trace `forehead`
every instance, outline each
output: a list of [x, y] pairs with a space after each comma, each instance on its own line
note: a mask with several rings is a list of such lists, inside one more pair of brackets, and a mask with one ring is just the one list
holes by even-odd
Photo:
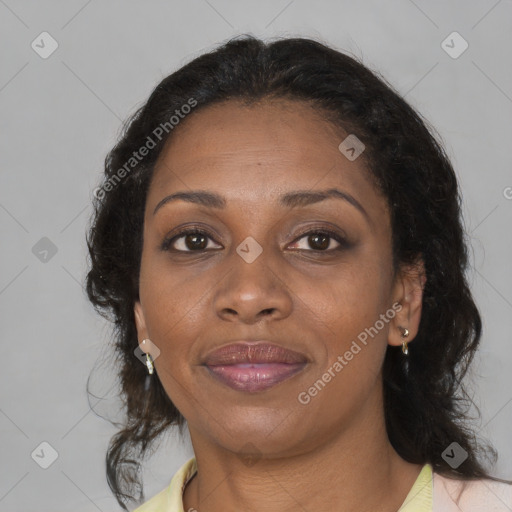
[[266, 100], [249, 106], [234, 101], [230, 101], [206, 107], [194, 113], [184, 120], [172, 134], [156, 165], [148, 199], [149, 206], [154, 205], [162, 194], [191, 189], [213, 190], [225, 196], [228, 202], [252, 202], [260, 204], [277, 201], [277, 197], [288, 191], [301, 189], [316, 190], [339, 187], [352, 194], [375, 199], [379, 194], [372, 184], [363, 157], [350, 162], [337, 147], [349, 135], [324, 119], [319, 111], [303, 102], [286, 100]]

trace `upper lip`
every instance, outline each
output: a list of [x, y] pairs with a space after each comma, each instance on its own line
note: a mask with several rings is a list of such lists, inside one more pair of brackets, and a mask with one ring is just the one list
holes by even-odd
[[216, 349], [208, 353], [205, 358], [203, 364], [210, 366], [231, 365], [252, 363], [257, 364], [274, 363], [295, 364], [308, 362], [308, 358], [303, 354], [266, 341], [237, 341]]

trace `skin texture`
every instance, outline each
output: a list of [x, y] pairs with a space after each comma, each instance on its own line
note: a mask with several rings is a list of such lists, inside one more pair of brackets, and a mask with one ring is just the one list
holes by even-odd
[[[161, 352], [155, 360], [156, 372], [170, 398], [186, 418], [199, 470], [184, 492], [184, 507], [209, 512], [232, 510], [292, 511], [300, 505], [304, 510], [331, 511], [333, 504], [343, 504], [342, 511], [397, 511], [422, 467], [403, 461], [390, 445], [385, 429], [381, 370], [387, 345], [402, 345], [399, 326], [409, 329], [409, 343], [415, 338], [420, 320], [424, 278], [421, 260], [415, 268], [404, 268], [395, 274], [392, 265], [390, 216], [385, 199], [369, 180], [363, 157], [351, 162], [337, 148], [345, 136], [306, 104], [284, 100], [265, 101], [249, 107], [233, 101], [207, 107], [182, 121], [160, 158], [147, 196], [140, 280], [140, 301], [134, 305], [139, 342], [148, 337]], [[264, 339], [305, 354], [310, 362], [301, 372], [267, 390], [251, 394], [232, 389], [212, 378], [200, 361], [209, 350], [243, 339]], [[397, 302], [402, 308], [306, 406], [298, 402], [298, 394], [309, 389], [366, 328], [371, 326]], [[206, 251], [192, 252], [165, 251], [161, 247], [166, 235], [174, 236], [177, 227], [198, 225], [211, 233]], [[284, 207], [277, 202], [281, 195], [295, 190], [315, 191], [336, 188], [354, 197], [364, 208], [366, 215], [347, 201], [332, 198], [307, 206]], [[171, 193], [195, 190], [211, 191], [224, 196], [227, 205], [221, 210], [179, 200], [167, 203], [152, 214], [159, 202]], [[327, 250], [308, 242], [308, 230], [333, 229], [349, 242], [338, 251], [339, 243], [331, 237]], [[235, 249], [250, 235], [264, 250], [251, 264], [242, 259]], [[176, 249], [188, 250], [183, 237], [173, 243]]]

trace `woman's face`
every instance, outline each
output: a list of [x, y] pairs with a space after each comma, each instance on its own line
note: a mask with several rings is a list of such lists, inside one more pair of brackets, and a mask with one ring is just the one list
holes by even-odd
[[[347, 136], [327, 123], [309, 105], [282, 100], [246, 107], [234, 101], [208, 107], [181, 122], [158, 162], [147, 197], [140, 279], [140, 300], [135, 306], [139, 341], [148, 337], [160, 352], [153, 351], [156, 371], [169, 397], [186, 419], [192, 436], [238, 453], [248, 443], [259, 452], [276, 456], [308, 450], [328, 441], [352, 423], [382, 415], [381, 369], [387, 344], [401, 344], [398, 324], [408, 328], [413, 339], [419, 319], [421, 298], [414, 303], [414, 288], [399, 275], [393, 277], [390, 217], [386, 201], [371, 184], [362, 158], [349, 159], [337, 148]], [[204, 363], [214, 349], [247, 340], [263, 340], [300, 354], [300, 361], [284, 380], [264, 378], [269, 375], [282, 375], [283, 364], [261, 366], [259, 371], [245, 366], [224, 368], [234, 381], [225, 382]], [[175, 193], [189, 194], [188, 199], [168, 199]], [[328, 197], [324, 191], [339, 190]], [[178, 235], [185, 228], [192, 234]], [[198, 229], [208, 234], [193, 234]]]

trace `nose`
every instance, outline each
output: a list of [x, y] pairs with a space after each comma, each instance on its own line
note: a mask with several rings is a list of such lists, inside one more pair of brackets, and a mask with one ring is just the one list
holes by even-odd
[[248, 263], [235, 252], [228, 263], [230, 270], [220, 283], [214, 297], [214, 305], [217, 315], [222, 319], [228, 321], [236, 321], [248, 324], [254, 324], [264, 319], [271, 320], [282, 320], [291, 314], [293, 304], [291, 292], [285, 281], [284, 273], [270, 264], [270, 259], [266, 257], [265, 249], [253, 262]]

